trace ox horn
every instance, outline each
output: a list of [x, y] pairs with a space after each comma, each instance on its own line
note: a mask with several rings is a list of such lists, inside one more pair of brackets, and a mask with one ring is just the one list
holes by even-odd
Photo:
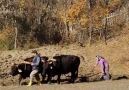
[[23, 71], [20, 69], [18, 69], [18, 72], [21, 73]]
[[57, 60], [55, 59], [50, 59], [46, 61], [51, 61], [55, 62]]

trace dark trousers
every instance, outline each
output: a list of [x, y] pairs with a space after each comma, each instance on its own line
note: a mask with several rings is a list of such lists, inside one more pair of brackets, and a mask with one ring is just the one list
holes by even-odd
[[100, 80], [110, 80], [111, 78], [110, 74], [109, 73], [109, 67], [105, 67], [104, 70], [104, 75], [102, 75], [100, 76]]

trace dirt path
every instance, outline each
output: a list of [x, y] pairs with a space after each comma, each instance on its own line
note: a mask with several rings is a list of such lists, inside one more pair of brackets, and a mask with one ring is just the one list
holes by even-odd
[[39, 86], [35, 85], [34, 85], [30, 87], [24, 86], [19, 86], [21, 87], [17, 86], [2, 86], [1, 85], [0, 90], [129, 90], [129, 80], [115, 80], [113, 81], [107, 81], [95, 82], [83, 83], [67, 84], [61, 84], [59, 85], [55, 84], [49, 85], [47, 84]]

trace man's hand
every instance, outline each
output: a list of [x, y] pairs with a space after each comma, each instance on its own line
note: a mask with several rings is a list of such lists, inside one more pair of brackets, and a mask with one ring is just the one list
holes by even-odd
[[31, 63], [32, 66], [35, 64]]
[[105, 73], [103, 72], [99, 73], [102, 75], [105, 75]]

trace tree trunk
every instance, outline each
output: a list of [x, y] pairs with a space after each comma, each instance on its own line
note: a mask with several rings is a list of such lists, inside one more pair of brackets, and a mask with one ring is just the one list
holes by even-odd
[[90, 21], [89, 34], [89, 45], [91, 45], [92, 37], [92, 17], [90, 15]]
[[15, 37], [14, 48], [15, 50], [17, 47], [17, 41], [18, 31], [16, 26], [15, 28]]
[[[90, 15], [90, 20], [89, 33], [89, 45], [91, 45], [92, 35], [92, 17]], [[89, 11], [91, 14], [92, 5], [92, 1], [90, 0], [88, 0], [88, 5]]]
[[69, 29], [69, 25], [68, 24], [70, 23], [66, 22], [65, 25], [65, 32], [66, 30], [65, 35], [66, 41], [68, 39], [70, 34]]
[[71, 24], [69, 24], [69, 31], [72, 32], [73, 30], [73, 25]]

